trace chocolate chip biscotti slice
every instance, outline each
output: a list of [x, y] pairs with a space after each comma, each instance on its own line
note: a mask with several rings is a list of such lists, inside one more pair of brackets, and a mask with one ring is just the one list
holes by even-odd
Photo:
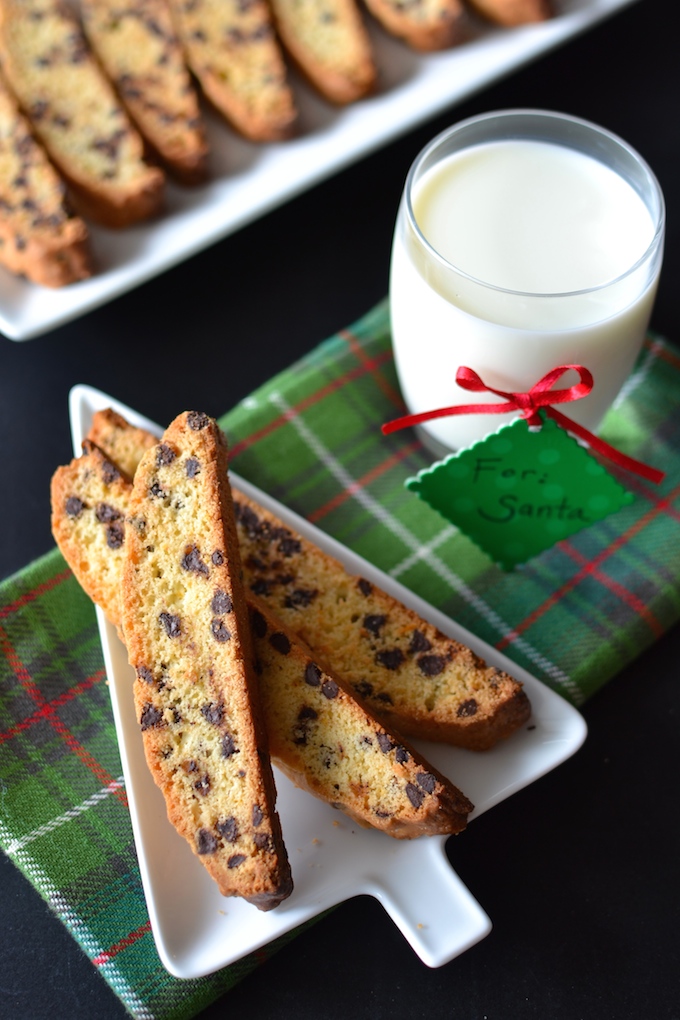
[[336, 104], [350, 103], [373, 91], [377, 76], [371, 44], [358, 7], [354, 0], [270, 0], [279, 36], [286, 50], [304, 75], [325, 98]]
[[108, 226], [119, 227], [145, 219], [158, 211], [163, 200], [164, 176], [161, 169], [144, 164], [142, 139], [129, 121], [113, 89], [90, 52], [79, 24], [71, 8], [54, 0], [0, 0], [0, 62], [6, 82], [53, 162], [71, 187], [74, 203], [82, 214]]
[[136, 471], [126, 528], [122, 589], [122, 621], [129, 659], [136, 672], [134, 699], [148, 765], [165, 798], [169, 819], [198, 856], [225, 896], [241, 896], [264, 911], [275, 907], [292, 891], [292, 878], [275, 806], [275, 791], [253, 662], [227, 469], [226, 442], [213, 420], [201, 413], [186, 412], [174, 420], [157, 446], [147, 451]]
[[474, 805], [447, 779], [400, 737], [380, 723], [344, 681], [321, 668], [298, 638], [255, 599], [251, 602], [251, 624], [262, 698], [273, 760], [294, 783], [347, 814], [361, 825], [377, 828], [396, 838], [412, 838], [424, 835], [460, 833]]
[[70, 464], [57, 469], [51, 480], [51, 523], [53, 535], [60, 550], [83, 588], [93, 601], [103, 607], [110, 607], [107, 616], [120, 627], [120, 595], [125, 533], [124, 523], [130, 499], [131, 483], [118, 468], [97, 446], [86, 440], [83, 455], [72, 460]]
[[50, 287], [58, 287], [88, 278], [92, 273], [92, 263], [87, 229], [83, 221], [69, 212], [64, 199], [64, 185], [41, 147], [34, 139], [14, 100], [0, 80], [0, 263], [13, 272], [23, 275], [33, 282]]
[[447, 742], [475, 750], [486, 750], [515, 731], [530, 715], [530, 703], [520, 684], [504, 672], [487, 665], [467, 647], [451, 639], [364, 578], [351, 576], [340, 563], [282, 524], [279, 519], [234, 490], [234, 499], [246, 587], [266, 602], [267, 606], [307, 643], [319, 661], [347, 680], [378, 716], [406, 735]]
[[264, 0], [169, 0], [174, 19], [190, 67], [206, 97], [240, 134], [253, 141], [270, 141], [290, 137], [297, 115], [292, 92], [287, 82], [285, 63], [274, 33], [270, 11]]
[[434, 51], [448, 48], [464, 40], [467, 34], [466, 12], [460, 0], [412, 0], [408, 3], [401, 0], [364, 0], [368, 9], [387, 31], [403, 40], [414, 49], [421, 51]]
[[173, 175], [186, 184], [198, 183], [206, 179], [208, 145], [196, 95], [173, 24], [167, 0], [81, 0], [81, 10], [86, 34], [94, 51], [121, 98], [130, 116], [153, 151]]

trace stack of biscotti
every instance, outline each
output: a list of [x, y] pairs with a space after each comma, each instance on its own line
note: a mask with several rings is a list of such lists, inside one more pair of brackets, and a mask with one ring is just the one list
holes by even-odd
[[197, 95], [192, 83], [166, 0], [81, 0], [80, 5], [86, 35], [107, 76], [113, 83], [129, 115], [153, 152], [169, 171], [184, 184], [196, 184], [206, 179], [208, 147]]
[[[487, 665], [468, 648], [440, 633], [436, 628], [364, 578], [351, 576], [340, 563], [283, 524], [277, 517], [234, 489], [237, 527], [247, 593], [252, 593], [311, 648], [320, 661], [351, 683], [356, 692], [381, 719], [409, 736], [442, 741], [474, 750], [486, 750], [521, 727], [528, 719], [532, 708], [521, 684], [503, 671]], [[111, 412], [98, 412], [90, 436], [132, 477], [150, 434], [130, 427], [120, 416], [110, 419]]]
[[74, 200], [81, 214], [108, 226], [121, 227], [146, 219], [160, 211], [164, 192], [164, 176], [161, 170], [144, 163], [142, 139], [129, 121], [113, 89], [89, 50], [77, 18], [71, 9], [57, 0], [0, 0], [0, 62], [4, 78], [52, 161], [70, 186]]
[[13, 272], [25, 275], [29, 279], [44, 286], [55, 287], [85, 279], [92, 274], [92, 265], [87, 228], [81, 219], [71, 214], [66, 205], [63, 184], [41, 148], [32, 137], [26, 120], [20, 113], [15, 102], [0, 79], [0, 262]]
[[[257, 676], [272, 759], [297, 785], [351, 816], [359, 824], [376, 828], [400, 839], [435, 833], [450, 834], [464, 829], [472, 804], [400, 736], [380, 722], [345, 681], [317, 665], [308, 648], [253, 596], [249, 598]], [[124, 470], [135, 474], [135, 486], [160, 513], [160, 499], [174, 501], [161, 478], [172, 465], [182, 478], [196, 479], [203, 469], [197, 457], [172, 458], [166, 438], [140, 461], [148, 447], [148, 433], [130, 428], [126, 438], [120, 417], [109, 411], [96, 413], [83, 456], [55, 472], [51, 492], [53, 532], [62, 552], [85, 590], [121, 632], [121, 574], [137, 558], [140, 542], [148, 555], [156, 557], [156, 542], [150, 543], [148, 515], [143, 529], [139, 529], [139, 515], [132, 512], [133, 492]], [[210, 603], [210, 632], [220, 644], [231, 626], [234, 596], [221, 587]], [[197, 585], [208, 585], [217, 565], [194, 544], [180, 548], [179, 570], [198, 575]], [[99, 509], [105, 498], [114, 513], [128, 518], [126, 549], [110, 544], [101, 526]], [[112, 451], [122, 457], [115, 489], [101, 490], [101, 480], [92, 466], [94, 436], [108, 448], [106, 454], [95, 448], [110, 473]], [[149, 671], [137, 667], [137, 706], [142, 730], [146, 735], [155, 705], [149, 701]], [[124, 641], [131, 626], [139, 627], [137, 604], [131, 608], [133, 622], [125, 625]], [[158, 572], [164, 580], [178, 573], [176, 562]], [[170, 643], [183, 639], [181, 619], [168, 626], [178, 631]], [[154, 477], [142, 473], [153, 464]], [[98, 577], [105, 576], [110, 583], [102, 584]], [[164, 530], [164, 555], [168, 541]]]
[[275, 805], [275, 788], [257, 687], [228, 479], [226, 443], [216, 424], [203, 413], [186, 412], [168, 427], [160, 444], [146, 452], [135, 475], [127, 517], [121, 593], [122, 625], [130, 663], [135, 669], [134, 698], [148, 765], [164, 796], [170, 821], [189, 843], [225, 896], [238, 895], [265, 911], [276, 906], [292, 892], [292, 878]]

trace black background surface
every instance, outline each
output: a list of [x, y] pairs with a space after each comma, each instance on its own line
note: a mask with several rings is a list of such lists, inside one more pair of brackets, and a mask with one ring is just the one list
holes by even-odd
[[[644, 0], [383, 149], [195, 258], [73, 324], [23, 344], [0, 338], [0, 427], [4, 436], [0, 494], [0, 578], [50, 549], [48, 478], [71, 454], [67, 409], [67, 392], [76, 381], [96, 385], [162, 423], [182, 409], [195, 406], [218, 416], [270, 376], [361, 315], [386, 294], [392, 229], [404, 177], [415, 155], [434, 134], [459, 118], [487, 110], [520, 106], [551, 108], [584, 117], [624, 136], [656, 171], [667, 199], [668, 225], [665, 264], [652, 326], [674, 344], [680, 342], [678, 279], [680, 216], [679, 134], [680, 66], [671, 4]], [[678, 909], [678, 661], [680, 630], [676, 627], [584, 706], [590, 736], [581, 751], [566, 764], [481, 817], [448, 848], [456, 871], [493, 920], [494, 930], [483, 942], [444, 967], [431, 971], [418, 960], [376, 901], [363, 897], [347, 902], [289, 945], [201, 1015], [206, 1018], [233, 1016], [278, 1020], [367, 1018], [460, 1018], [464, 1020], [675, 1020], [680, 1019]], [[67, 932], [7, 858], [0, 854], [0, 1018], [124, 1018], [124, 1008]]]

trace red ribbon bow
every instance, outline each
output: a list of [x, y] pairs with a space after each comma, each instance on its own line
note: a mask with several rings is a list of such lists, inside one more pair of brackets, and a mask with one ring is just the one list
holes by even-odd
[[[527, 392], [507, 392], [486, 385], [478, 374], [469, 367], [462, 366], [457, 370], [456, 381], [462, 388], [472, 392], [491, 392], [505, 399], [505, 403], [489, 403], [458, 405], [401, 417], [382, 426], [382, 432], [386, 435], [403, 428], [438, 418], [463, 414], [519, 412], [519, 416], [527, 421], [528, 426], [541, 425], [541, 409], [559, 425], [587, 442], [591, 448], [618, 465], [658, 485], [665, 477], [664, 473], [622, 453], [569, 418], [553, 408], [551, 404], [568, 402], [583, 398], [591, 392], [593, 385], [593, 377], [589, 370], [582, 365], [570, 364], [556, 367], [546, 374]], [[578, 373], [580, 382], [565, 389], [552, 390], [553, 384], [570, 369]]]

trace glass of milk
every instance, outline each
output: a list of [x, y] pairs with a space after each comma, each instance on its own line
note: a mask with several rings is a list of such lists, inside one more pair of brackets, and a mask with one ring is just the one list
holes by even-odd
[[[623, 140], [591, 123], [558, 113], [536, 110], [511, 110], [486, 114], [459, 123], [432, 140], [410, 168], [398, 214], [391, 261], [390, 312], [396, 367], [408, 411], [418, 413], [457, 404], [502, 401], [493, 394], [465, 392], [454, 381], [459, 366], [474, 368], [487, 385], [509, 392], [527, 391], [547, 372], [562, 364], [583, 364], [594, 376], [594, 388], [586, 398], [560, 406], [561, 411], [593, 432], [627, 379], [644, 339], [655, 295], [662, 259], [665, 219], [664, 201], [658, 182], [644, 160]], [[437, 419], [419, 426], [421, 438], [436, 456], [469, 445], [517, 415], [476, 414]], [[579, 381], [572, 370], [557, 383], [560, 389]]]

